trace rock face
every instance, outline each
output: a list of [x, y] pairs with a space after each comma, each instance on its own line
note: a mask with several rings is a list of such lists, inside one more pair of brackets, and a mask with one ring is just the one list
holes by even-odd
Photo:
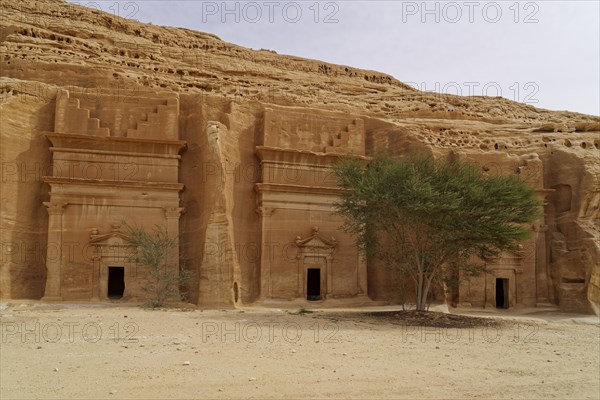
[[[103, 298], [110, 283], [108, 268], [126, 264], [121, 260], [93, 260], [86, 251], [125, 243], [114, 224], [119, 217], [150, 225], [160, 222], [180, 236], [179, 263], [192, 272], [190, 300], [205, 307], [311, 299], [391, 300], [395, 294], [388, 271], [373, 260], [362, 261], [352, 244], [352, 239], [337, 229], [340, 221], [330, 214], [338, 190], [328, 168], [342, 155], [364, 158], [384, 150], [400, 157], [415, 152], [475, 162], [491, 175], [517, 173], [529, 180], [546, 202], [544, 218], [531, 226], [535, 234], [519, 254], [505, 254], [495, 267], [496, 274], [464, 284], [451, 300], [456, 304], [499, 307], [556, 304], [565, 310], [591, 312], [600, 301], [600, 118], [569, 112], [552, 112], [498, 98], [462, 97], [419, 92], [385, 74], [239, 47], [206, 33], [144, 24], [56, 0], [40, 2], [3, 0], [0, 24], [1, 237], [0, 297], [84, 299]], [[135, 299], [140, 281], [132, 267], [125, 272], [126, 288]], [[117, 172], [119, 179], [97, 176], [98, 170]]]

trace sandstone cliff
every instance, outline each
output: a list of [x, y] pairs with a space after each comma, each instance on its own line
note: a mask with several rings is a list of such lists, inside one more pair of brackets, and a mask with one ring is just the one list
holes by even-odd
[[[91, 99], [111, 94], [117, 103], [150, 92], [177, 92], [181, 102], [180, 137], [188, 142], [188, 151], [183, 154], [180, 179], [187, 187], [181, 198], [186, 211], [181, 222], [182, 256], [192, 267], [208, 266], [199, 272], [199, 281], [224, 274], [241, 274], [243, 302], [251, 302], [256, 298], [257, 258], [238, 245], [253, 243], [257, 218], [253, 196], [254, 174], [245, 166], [257, 164], [254, 149], [259, 140], [264, 105], [289, 106], [350, 114], [364, 119], [366, 154], [384, 150], [400, 155], [417, 150], [476, 161], [492, 172], [514, 173], [532, 158], [540, 161], [534, 174], [543, 187], [554, 191], [549, 194], [545, 227], [547, 267], [551, 281], [544, 284], [548, 299], [566, 309], [588, 310], [588, 300], [600, 302], [600, 118], [576, 113], [547, 111], [501, 98], [461, 97], [420, 92], [385, 74], [245, 48], [227, 43], [211, 34], [141, 23], [56, 0], [39, 2], [11, 0], [2, 2], [0, 26], [1, 75], [0, 110], [2, 180], [1, 217], [2, 268], [0, 272], [0, 298], [40, 298], [44, 290], [47, 218], [43, 205], [49, 190], [40, 177], [48, 174], [51, 156], [44, 132], [53, 131], [56, 91], [63, 88]], [[370, 294], [385, 293], [386, 277], [369, 276]], [[220, 247], [208, 251], [190, 243], [203, 243], [208, 236]], [[201, 294], [192, 290], [195, 301]]]

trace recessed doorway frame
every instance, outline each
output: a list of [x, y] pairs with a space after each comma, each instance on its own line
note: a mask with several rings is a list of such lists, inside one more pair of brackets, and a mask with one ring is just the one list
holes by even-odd
[[[126, 286], [125, 271], [125, 265], [108, 265], [107, 284], [107, 288], [106, 295], [108, 299], [114, 300], [118, 300], [122, 299], [125, 293]], [[115, 280], [123, 281], [121, 282], [116, 282]], [[115, 290], [120, 293], [113, 292]], [[111, 289], [113, 291], [111, 294]]]
[[[323, 300], [324, 296], [325, 283], [323, 277], [323, 269], [319, 266], [308, 266], [305, 270], [305, 299], [308, 301], [316, 301]], [[318, 287], [318, 295], [312, 294], [310, 288], [315, 283], [313, 279], [317, 279]], [[317, 275], [317, 277], [312, 277], [311, 279], [311, 275]]]
[[508, 309], [510, 306], [510, 278], [497, 277], [495, 280], [495, 288], [494, 297], [495, 301], [494, 303], [496, 308], [501, 309]]

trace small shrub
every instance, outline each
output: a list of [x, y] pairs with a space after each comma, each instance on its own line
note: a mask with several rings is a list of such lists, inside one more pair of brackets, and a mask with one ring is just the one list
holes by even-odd
[[123, 221], [123, 226], [128, 237], [131, 245], [135, 250], [135, 254], [129, 260], [146, 266], [148, 270], [148, 280], [141, 288], [148, 296], [148, 300], [143, 306], [151, 308], [159, 308], [165, 306], [169, 300], [181, 300], [182, 294], [185, 298], [185, 293], [180, 293], [180, 287], [186, 285], [191, 277], [188, 270], [179, 268], [178, 259], [174, 262], [170, 261], [170, 255], [179, 245], [178, 238], [170, 237], [165, 227], [157, 226], [150, 232], [138, 226], [132, 226]]

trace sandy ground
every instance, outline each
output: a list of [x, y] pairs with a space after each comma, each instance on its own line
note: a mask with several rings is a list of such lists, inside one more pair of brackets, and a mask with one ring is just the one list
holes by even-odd
[[[498, 399], [509, 398], [536, 399], [600, 398], [600, 325], [597, 318], [545, 312], [512, 314], [495, 312], [484, 315], [503, 318], [499, 325], [456, 328], [417, 327], [408, 325], [399, 318], [380, 318], [350, 310], [321, 310], [312, 314], [294, 315], [289, 311], [274, 309], [248, 309], [221, 311], [174, 309], [154, 311], [139, 308], [105, 305], [80, 305], [1, 304], [0, 398], [87, 399], [276, 399], [291, 398], [314, 399], [425, 399], [458, 398]], [[483, 314], [471, 311], [469, 315]]]

